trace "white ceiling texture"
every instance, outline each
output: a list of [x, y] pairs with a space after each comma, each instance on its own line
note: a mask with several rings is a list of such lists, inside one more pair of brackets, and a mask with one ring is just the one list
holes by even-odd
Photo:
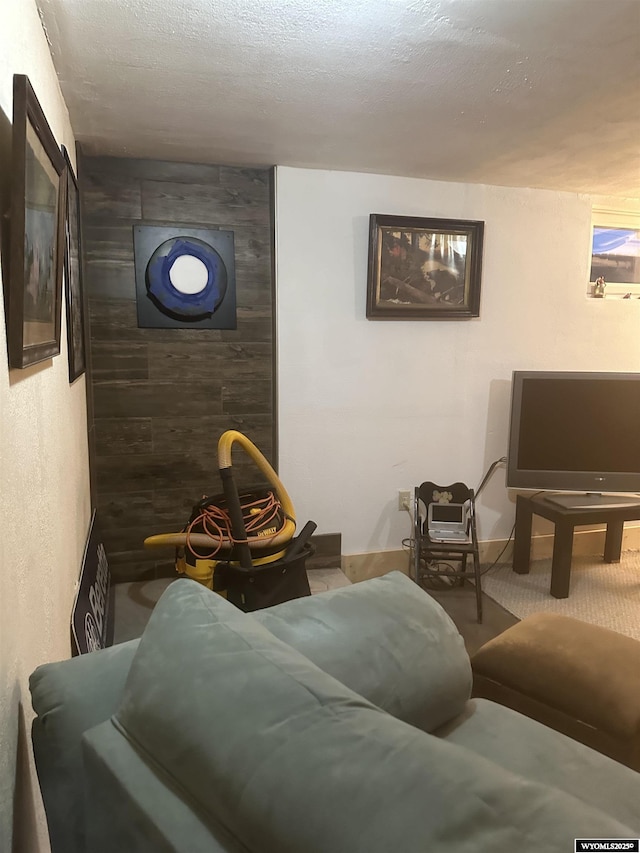
[[73, 126], [85, 153], [235, 165], [282, 165], [400, 175], [441, 180], [541, 188], [640, 198], [640, 0], [170, 0], [37, 0]]

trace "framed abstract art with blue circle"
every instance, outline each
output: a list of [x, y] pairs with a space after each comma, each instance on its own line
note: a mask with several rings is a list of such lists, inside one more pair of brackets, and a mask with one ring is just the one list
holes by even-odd
[[138, 327], [148, 328], [190, 328], [233, 329], [237, 327], [234, 252], [234, 236], [232, 231], [198, 229], [176, 226], [141, 226], [134, 226], [134, 239]]

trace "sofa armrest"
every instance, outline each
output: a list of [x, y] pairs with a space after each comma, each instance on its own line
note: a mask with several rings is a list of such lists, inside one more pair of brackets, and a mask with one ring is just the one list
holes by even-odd
[[246, 853], [246, 848], [239, 846], [233, 837], [219, 825], [207, 823], [192, 802], [185, 800], [153, 762], [146, 762], [116, 728], [110, 720], [87, 732], [82, 739], [86, 790], [85, 795], [87, 850], [91, 853], [203, 853]]
[[110, 718], [120, 704], [124, 686], [139, 640], [132, 641], [64, 661], [40, 665], [31, 676], [29, 682], [35, 718], [31, 727], [35, 761], [49, 829], [52, 853], [85, 853], [83, 804], [84, 790], [84, 776], [82, 766], [81, 738], [84, 732]]

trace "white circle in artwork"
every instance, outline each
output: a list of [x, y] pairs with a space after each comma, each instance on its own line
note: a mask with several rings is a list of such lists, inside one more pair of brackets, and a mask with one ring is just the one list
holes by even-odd
[[208, 280], [208, 270], [206, 265], [198, 258], [192, 255], [184, 254], [176, 258], [169, 271], [169, 276], [172, 286], [181, 293], [189, 295], [199, 293], [206, 288]]

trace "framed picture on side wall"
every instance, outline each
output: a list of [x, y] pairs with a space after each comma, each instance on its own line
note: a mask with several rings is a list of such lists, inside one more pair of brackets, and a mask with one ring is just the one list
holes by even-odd
[[369, 257], [366, 316], [370, 319], [465, 319], [479, 316], [483, 236], [484, 222], [476, 221], [394, 216], [371, 214], [369, 234]]
[[67, 198], [66, 215], [65, 265], [67, 336], [68, 347], [69, 379], [71, 383], [86, 371], [85, 354], [85, 334], [81, 254], [80, 201], [77, 181], [67, 149], [63, 146], [62, 150], [66, 164], [66, 194]]
[[7, 330], [10, 367], [23, 368], [58, 355], [60, 351], [62, 276], [64, 258], [66, 177], [65, 162], [29, 80], [25, 75], [14, 75], [13, 137], [10, 239], [10, 262]]

